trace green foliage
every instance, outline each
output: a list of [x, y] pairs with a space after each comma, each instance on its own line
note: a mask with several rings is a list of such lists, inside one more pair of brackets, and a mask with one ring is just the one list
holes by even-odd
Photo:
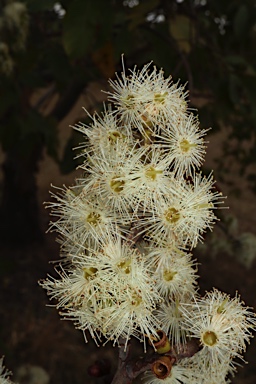
[[71, 135], [65, 147], [64, 153], [62, 158], [59, 163], [60, 169], [63, 174], [66, 174], [73, 171], [75, 166], [78, 166], [82, 164], [82, 158], [80, 157], [76, 158], [75, 156], [76, 154], [73, 149], [78, 147], [81, 141], [81, 134], [74, 130], [73, 130]]
[[34, 0], [26, 0], [25, 2], [27, 5], [30, 11], [30, 12], [34, 13], [35, 12], [40, 12], [52, 10], [56, 1], [54, 0], [46, 0], [42, 1]]
[[113, 23], [113, 12], [110, 6], [110, 1], [99, 0], [97, 3], [93, 0], [75, 0], [68, 5], [67, 10], [63, 25], [63, 45], [68, 55], [72, 58], [79, 58], [98, 48], [111, 38], [111, 35]]

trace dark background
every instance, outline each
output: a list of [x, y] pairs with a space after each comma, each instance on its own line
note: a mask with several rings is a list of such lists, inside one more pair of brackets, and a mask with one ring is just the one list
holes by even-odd
[[[108, 89], [107, 79], [121, 70], [121, 55], [124, 54], [126, 68], [140, 67], [152, 59], [157, 67], [164, 69], [166, 76], [172, 75], [175, 82], [187, 83], [191, 108], [197, 108], [202, 128], [213, 127], [206, 138], [209, 142], [204, 172], [214, 169], [217, 186], [227, 198], [229, 209], [220, 211], [221, 222], [216, 224], [213, 234], [206, 235], [205, 245], [194, 252], [199, 262], [199, 282], [202, 292], [216, 287], [234, 296], [237, 290], [247, 305], [256, 307], [255, 251], [256, 247], [255, 235], [256, 151], [255, 135], [256, 127], [256, 10], [254, 1], [166, 0], [64, 0], [57, 3], [50, 0], [0, 1], [0, 141], [1, 145], [0, 202], [0, 355], [5, 355], [5, 364], [16, 376], [20, 367], [39, 366], [45, 369], [54, 384], [69, 383], [76, 384], [97, 382], [87, 376], [87, 368], [97, 357], [108, 356], [115, 365], [117, 351], [109, 345], [103, 348], [96, 348], [91, 340], [85, 345], [82, 333], [74, 328], [72, 322], [60, 321], [57, 309], [46, 307], [48, 299], [36, 282], [53, 271], [53, 265], [47, 262], [59, 259], [59, 248], [54, 233], [44, 234], [48, 227], [49, 212], [44, 210], [43, 201], [49, 201], [50, 183], [58, 186], [71, 184], [80, 171], [75, 171], [77, 164], [72, 149], [82, 141], [82, 137], [69, 126], [80, 120], [87, 121], [83, 106], [91, 112], [101, 109], [106, 96], [100, 89]], [[232, 383], [256, 383], [255, 344], [253, 340], [245, 357], [249, 364], [239, 369]], [[19, 383], [32, 383], [28, 378]]]

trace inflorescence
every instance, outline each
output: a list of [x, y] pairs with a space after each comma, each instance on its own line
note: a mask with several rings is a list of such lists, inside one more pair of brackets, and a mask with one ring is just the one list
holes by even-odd
[[[216, 220], [215, 211], [223, 202], [222, 194], [215, 189], [213, 175], [203, 176], [200, 170], [203, 162], [206, 149], [204, 138], [208, 130], [200, 128], [198, 119], [188, 107], [187, 95], [184, 86], [165, 78], [162, 70], [152, 69], [150, 63], [140, 71], [135, 67], [128, 76], [125, 71], [115, 80], [110, 80], [111, 92], [107, 92], [109, 101], [102, 114], [93, 114], [90, 125], [76, 124], [75, 128], [83, 134], [85, 139], [80, 148], [83, 159], [81, 169], [85, 172], [73, 187], [60, 189], [54, 194], [55, 201], [49, 204], [53, 214], [59, 218], [50, 225], [60, 234], [62, 262], [56, 269], [60, 278], [49, 277], [41, 283], [51, 298], [57, 300], [57, 307], [64, 318], [73, 320], [78, 329], [89, 332], [97, 344], [111, 340], [115, 345], [121, 337], [127, 344], [132, 335], [142, 341], [146, 352], [147, 341], [158, 337], [158, 330], [163, 330], [176, 347], [185, 345], [188, 340], [195, 338], [200, 344], [200, 351], [191, 357], [176, 361], [169, 377], [165, 378], [164, 383], [169, 384], [184, 383], [220, 384], [228, 382], [227, 376], [235, 371], [234, 358], [241, 358], [255, 325], [254, 314], [241, 302], [239, 297], [232, 298], [216, 289], [202, 297], [198, 294], [197, 277], [197, 265], [191, 254], [198, 242], [202, 242], [204, 232], [212, 227]], [[146, 383], [155, 384], [164, 382], [151, 372], [145, 376]]]

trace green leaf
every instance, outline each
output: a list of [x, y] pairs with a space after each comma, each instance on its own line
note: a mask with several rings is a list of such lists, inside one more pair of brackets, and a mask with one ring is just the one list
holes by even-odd
[[234, 19], [234, 26], [233, 24], [234, 33], [236, 37], [238, 40], [242, 40], [246, 37], [248, 29], [249, 19], [249, 14], [247, 6], [245, 4], [241, 4], [236, 13]]
[[137, 6], [133, 7], [129, 14], [128, 18], [129, 22], [129, 29], [134, 29], [138, 27], [140, 25], [146, 22], [146, 16], [159, 5], [160, 0], [146, 0], [145, 2], [141, 1]]
[[230, 56], [226, 56], [225, 59], [228, 63], [234, 66], [241, 66], [246, 67], [247, 65], [247, 63], [244, 57], [237, 55], [228, 55]]
[[256, 72], [254, 66], [248, 63], [248, 62], [245, 58], [245, 57], [237, 55], [230, 55], [225, 57], [226, 62], [231, 66], [236, 69], [241, 70], [247, 75], [250, 76], [255, 76], [256, 74]]
[[18, 119], [16, 125], [19, 130], [19, 135], [18, 139], [20, 142], [20, 147], [23, 153], [30, 153], [34, 148], [37, 144], [43, 142], [47, 150], [48, 154], [57, 160], [57, 146], [58, 144], [56, 124], [55, 120], [41, 115], [36, 111], [30, 108], [27, 115], [22, 119]]
[[176, 17], [170, 20], [169, 25], [169, 29], [172, 36], [175, 39], [178, 46], [180, 50], [186, 53], [189, 53], [192, 47], [191, 46], [191, 42], [193, 42], [195, 31], [194, 32], [194, 27], [190, 18], [184, 15], [177, 15]]
[[110, 38], [112, 30], [113, 18], [113, 10], [108, 1], [98, 0], [100, 1], [86, 0], [75, 0], [70, 5], [67, 10], [64, 20], [63, 29], [63, 44], [67, 54], [73, 58], [80, 58], [86, 55], [89, 50], [93, 50], [98, 48], [106, 41]]
[[75, 158], [76, 154], [74, 151], [74, 148], [78, 147], [80, 142], [81, 142], [81, 134], [73, 130], [71, 135], [65, 147], [63, 157], [59, 162], [59, 166], [60, 170], [63, 174], [66, 174], [71, 172], [75, 170], [76, 167], [82, 163], [83, 159], [82, 157]]
[[44, 1], [38, 0], [26, 0], [26, 3], [28, 7], [29, 11], [34, 12], [39, 12], [48, 10], [52, 10], [54, 6], [55, 3], [56, 5], [56, 0], [42, 0]]

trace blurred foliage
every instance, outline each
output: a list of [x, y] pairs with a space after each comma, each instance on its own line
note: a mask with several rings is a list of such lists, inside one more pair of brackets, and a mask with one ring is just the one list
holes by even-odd
[[[244, 173], [248, 165], [256, 162], [255, 128], [256, 124], [256, 8], [255, 1], [192, 0], [63, 0], [58, 2], [51, 0], [22, 0], [18, 1], [0, 0], [0, 141], [5, 152], [14, 147], [27, 156], [35, 143], [41, 142], [60, 165], [62, 170], [69, 169], [57, 155], [58, 143], [56, 129], [57, 122], [68, 113], [81, 92], [89, 82], [113, 76], [115, 72], [120, 70], [120, 57], [123, 52], [127, 66], [142, 65], [152, 59], [157, 66], [164, 68], [166, 76], [171, 74], [175, 80], [180, 78], [182, 82], [188, 82], [192, 106], [203, 100], [203, 106], [200, 106], [200, 119], [204, 127], [213, 126], [215, 131], [221, 127], [231, 127], [227, 141], [223, 145], [224, 156], [218, 161], [223, 173], [230, 171], [225, 168], [225, 158], [230, 156], [239, 163], [241, 173]], [[59, 101], [49, 116], [42, 116], [40, 106], [54, 94], [59, 94]], [[31, 102], [31, 97], [38, 88], [45, 88], [45, 94], [34, 106]], [[249, 173], [248, 180], [256, 192], [256, 176]], [[251, 144], [246, 149], [242, 144], [243, 140]]]
[[205, 235], [206, 241], [203, 243], [199, 243], [197, 249], [198, 255], [209, 255], [214, 258], [220, 255], [228, 255], [237, 261], [246, 268], [250, 269], [254, 267], [256, 256], [256, 237], [254, 233], [250, 232], [243, 232], [239, 226], [239, 220], [233, 215], [221, 215], [221, 222], [216, 226], [216, 230], [208, 233]]

